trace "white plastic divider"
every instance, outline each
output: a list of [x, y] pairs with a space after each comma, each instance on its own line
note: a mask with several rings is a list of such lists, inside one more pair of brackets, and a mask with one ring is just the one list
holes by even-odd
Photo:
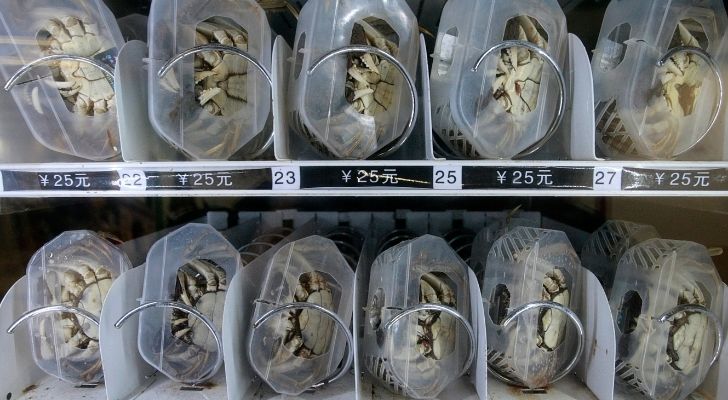
[[104, 370], [106, 391], [108, 399], [118, 400], [127, 399], [139, 394], [155, 381], [155, 369], [143, 360], [137, 349], [138, 324], [139, 320], [138, 315], [133, 317], [120, 329], [115, 328], [114, 324], [129, 310], [137, 306], [142, 293], [146, 264], [131, 269], [119, 277], [114, 283], [110, 289], [101, 314], [99, 332], [101, 354]]
[[570, 108], [571, 120], [570, 130], [571, 134], [570, 147], [570, 156], [571, 160], [588, 161], [597, 160], [596, 151], [594, 96], [594, 87], [590, 59], [584, 44], [577, 36], [569, 33], [569, 80], [572, 84]]
[[281, 37], [277, 37], [274, 43], [272, 58], [273, 97], [274, 141], [274, 150], [275, 158], [280, 161], [286, 161], [290, 160], [289, 152], [288, 150], [290, 145], [289, 141], [290, 137], [287, 133], [289, 132], [288, 117], [286, 114], [287, 104], [287, 98], [286, 94], [288, 90], [289, 76], [289, 66], [293, 56], [291, 47]]
[[185, 156], [177, 151], [156, 133], [149, 119], [148, 96], [148, 81], [147, 70], [149, 66], [147, 61], [148, 48], [145, 42], [134, 40], [126, 43], [119, 53], [115, 70], [115, 87], [122, 158], [128, 162], [161, 161], [167, 161], [186, 160]]
[[39, 381], [47, 378], [46, 374], [35, 365], [32, 355], [31, 337], [28, 324], [24, 324], [18, 327], [14, 334], [7, 334], [6, 329], [26, 311], [28, 302], [27, 293], [27, 279], [25, 275], [12, 286], [0, 303], [0, 347], [3, 355], [0, 364], [0, 398], [12, 399], [18, 399], [31, 389], [38, 386]]

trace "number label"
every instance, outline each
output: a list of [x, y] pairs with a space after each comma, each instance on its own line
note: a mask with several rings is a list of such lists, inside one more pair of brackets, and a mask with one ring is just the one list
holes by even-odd
[[620, 168], [600, 167], [594, 168], [593, 183], [593, 188], [597, 191], [621, 191], [622, 187], [622, 171]]
[[462, 190], [463, 186], [462, 177], [462, 166], [435, 166], [433, 170], [433, 189], [438, 190]]
[[272, 169], [272, 190], [299, 190], [301, 185], [300, 180], [300, 167], [277, 167]]
[[120, 182], [120, 189], [123, 191], [145, 191], [147, 188], [147, 178], [145, 172], [141, 170], [120, 170], [119, 172]]

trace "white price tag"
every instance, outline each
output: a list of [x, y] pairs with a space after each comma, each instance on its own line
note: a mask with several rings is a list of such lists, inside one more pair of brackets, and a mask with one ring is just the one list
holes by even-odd
[[147, 187], [147, 178], [145, 172], [141, 170], [124, 169], [118, 171], [120, 179], [119, 181], [120, 189], [123, 191], [146, 191]]
[[438, 190], [462, 190], [463, 186], [462, 175], [462, 165], [445, 165], [443, 166], [435, 166], [433, 170], [433, 189]]
[[301, 186], [300, 177], [300, 167], [296, 166], [289, 167], [276, 167], [272, 168], [272, 190], [299, 190]]
[[3, 173], [2, 170], [1, 172], [0, 170], [0, 193], [3, 192], [4, 192]]
[[614, 167], [597, 167], [594, 169], [593, 182], [593, 189], [596, 191], [622, 191], [622, 169]]

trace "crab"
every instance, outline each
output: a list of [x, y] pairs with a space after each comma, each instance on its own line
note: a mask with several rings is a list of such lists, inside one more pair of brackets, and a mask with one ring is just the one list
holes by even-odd
[[[115, 106], [115, 95], [113, 86], [103, 72], [94, 66], [70, 60], [63, 60], [55, 63], [53, 68], [54, 84], [72, 111], [78, 114], [90, 116], [100, 115], [108, 112]], [[50, 19], [38, 36], [40, 46], [47, 55], [72, 55], [98, 59], [113, 65], [114, 61], [110, 53], [114, 45], [100, 34], [97, 23], [81, 17], [71, 16]]]
[[[180, 268], [177, 273], [177, 281], [174, 299], [196, 309], [211, 320], [220, 331], [221, 329], [227, 283], [225, 270], [211, 261], [202, 259], [197, 259], [189, 262]], [[172, 313], [171, 329], [174, 337], [190, 346], [198, 347], [208, 353], [217, 351], [217, 344], [212, 334], [198, 318], [190, 317], [188, 313], [175, 309]]]
[[[477, 125], [488, 126], [501, 126], [502, 138], [491, 146], [497, 151], [511, 147], [520, 137], [521, 126], [523, 119], [536, 109], [540, 89], [544, 60], [529, 49], [518, 47], [510, 47], [502, 50], [498, 57], [494, 80], [491, 89], [493, 98], [500, 107], [493, 112], [489, 112]], [[532, 43], [544, 49], [548, 46], [547, 40], [539, 30], [536, 19], [526, 16], [518, 16], [507, 24], [504, 40], [518, 40]], [[442, 129], [441, 136], [459, 156], [470, 158], [482, 158], [482, 154], [470, 143], [470, 137], [458, 129]], [[480, 99], [475, 106], [480, 110], [488, 107], [489, 99]], [[439, 116], [451, 115], [451, 110], [447, 107], [437, 111]], [[452, 117], [448, 117], [448, 126], [456, 126]]]
[[[334, 322], [329, 318], [319, 312], [307, 309], [291, 310], [284, 317], [283, 327], [284, 331], [282, 346], [289, 353], [304, 359], [310, 359], [323, 354], [329, 350], [330, 342], [334, 332]], [[305, 302], [319, 305], [329, 309], [333, 308], [333, 295], [328, 281], [323, 274], [315, 271], [300, 275], [293, 298], [293, 302]]]
[[[666, 350], [666, 362], [676, 370], [689, 374], [692, 370], [698, 366], [702, 351], [704, 334], [708, 328], [708, 318], [703, 314], [691, 312], [683, 312], [675, 315], [670, 324], [667, 349]], [[691, 287], [683, 287], [678, 296], [678, 305], [687, 304], [693, 304], [706, 306], [705, 298], [701, 290], [696, 285]]]
[[[668, 59], [664, 65], [658, 68], [656, 85], [648, 95], [647, 104], [643, 118], [641, 136], [646, 150], [640, 150], [624, 125], [616, 110], [616, 101], [611, 101], [600, 105], [597, 109], [597, 123], [602, 142], [619, 153], [634, 157], [639, 156], [641, 151], [646, 151], [648, 156], [663, 158], [670, 158], [674, 155], [680, 139], [680, 119], [693, 114], [699, 98], [703, 81], [703, 63], [697, 55], [687, 52], [678, 52]], [[704, 35], [702, 26], [687, 19], [677, 23], [677, 28], [671, 42], [670, 47], [684, 46], [702, 48], [701, 44], [695, 35]]]
[[[561, 312], [551, 309], [547, 309], [540, 312], [537, 342], [537, 346], [547, 351], [553, 351], [563, 340], [566, 322], [566, 318]], [[570, 299], [570, 294], [565, 276], [561, 270], [557, 268], [552, 271], [547, 273], [543, 283], [542, 300], [553, 302], [568, 306]]]
[[[418, 311], [416, 323], [416, 345], [407, 349], [400, 349], [394, 356], [405, 363], [416, 362], [421, 356], [426, 360], [417, 363], [416, 368], [423, 374], [436, 374], [438, 367], [436, 361], [441, 360], [455, 350], [456, 340], [456, 321], [452, 316], [436, 311]], [[447, 282], [443, 274], [435, 272], [422, 274], [419, 284], [421, 304], [436, 304], [456, 308], [456, 298], [454, 290]], [[366, 355], [365, 361], [370, 372], [394, 393], [407, 393], [406, 384], [398, 379], [389, 368], [390, 362], [385, 358]], [[379, 330], [381, 326], [382, 310], [384, 306], [382, 290], [378, 290], [373, 296], [367, 309], [370, 315], [369, 321], [373, 329]]]
[[[242, 110], [247, 102], [247, 62], [235, 55], [214, 51], [209, 51], [195, 55], [195, 92], [200, 105], [213, 116], [232, 116]], [[237, 48], [244, 51], [248, 50], [248, 37], [245, 31], [231, 23], [221, 18], [213, 18], [198, 25], [196, 31], [196, 45], [215, 43]]]
[[[92, 247], [73, 246], [66, 249], [49, 261], [44, 277], [51, 300], [50, 304], [60, 304], [85, 310], [96, 316], [100, 316], [103, 303], [115, 277], [99, 260], [98, 255], [111, 257], [111, 255], [92, 243]], [[82, 382], [95, 383], [100, 380], [102, 372], [98, 338], [98, 327], [89, 321], [70, 313], [62, 313], [57, 319], [43, 318], [40, 322], [40, 356], [46, 360], [59, 360], [64, 370], [73, 371], [72, 375], [78, 376]]]

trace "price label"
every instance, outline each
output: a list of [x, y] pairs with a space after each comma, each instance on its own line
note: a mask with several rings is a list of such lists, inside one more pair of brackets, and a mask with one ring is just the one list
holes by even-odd
[[4, 172], [0, 171], [0, 193], [4, 192], [4, 184], [3, 173]]
[[119, 184], [120, 190], [125, 191], [145, 191], [147, 188], [147, 178], [145, 172], [141, 170], [124, 169], [119, 171]]
[[272, 190], [300, 190], [301, 186], [300, 171], [300, 167], [294, 166], [289, 167], [276, 167], [272, 168]]
[[438, 190], [463, 190], [462, 166], [456, 165], [449, 165], [447, 166], [435, 166], [433, 169], [433, 189]]
[[622, 168], [602, 167], [597, 167], [594, 169], [593, 180], [593, 189], [596, 191], [621, 191], [622, 187]]

